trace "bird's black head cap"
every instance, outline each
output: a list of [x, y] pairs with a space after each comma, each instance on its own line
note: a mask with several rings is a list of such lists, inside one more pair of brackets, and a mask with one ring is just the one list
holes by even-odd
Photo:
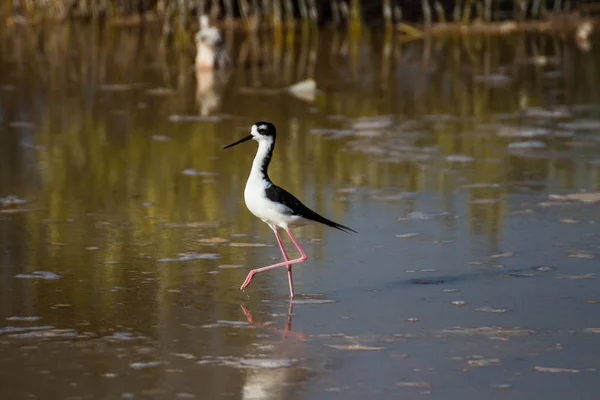
[[253, 136], [260, 136], [271, 137], [275, 138], [276, 134], [276, 128], [272, 123], [263, 121], [258, 121], [253, 124], [252, 128], [252, 132], [251, 132]]

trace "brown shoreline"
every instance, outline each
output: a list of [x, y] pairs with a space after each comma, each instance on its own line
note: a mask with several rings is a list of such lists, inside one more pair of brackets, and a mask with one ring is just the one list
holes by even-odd
[[[576, 30], [582, 23], [590, 23], [595, 26], [600, 24], [600, 17], [591, 18], [572, 13], [560, 13], [543, 20], [487, 22], [476, 21], [467, 24], [461, 23], [451, 23], [437, 22], [428, 27], [418, 23], [398, 23], [393, 25], [393, 30], [410, 37], [437, 36], [457, 34], [462, 35], [502, 35], [520, 32], [554, 33], [564, 33]], [[10, 16], [4, 19], [5, 28], [19, 25], [58, 24], [76, 22], [91, 23], [92, 17], [85, 15], [76, 15], [69, 18], [48, 17], [44, 18], [39, 17], [31, 18]], [[155, 26], [164, 23], [164, 17], [153, 12], [148, 12], [142, 16], [136, 15], [120, 16], [104, 20], [107, 25], [117, 27], [135, 27], [144, 25]], [[247, 30], [242, 19], [231, 20], [217, 20], [212, 23], [223, 29]], [[307, 21], [294, 20], [292, 25], [294, 29], [306, 26], [314, 26], [313, 22]], [[260, 27], [256, 31], [266, 31], [273, 30], [273, 23], [266, 23]], [[197, 27], [196, 19], [192, 18], [186, 31], [195, 31]], [[281, 28], [286, 31], [290, 26], [286, 21], [282, 21]], [[327, 24], [324, 29], [332, 28], [334, 24]], [[381, 29], [385, 30], [385, 25], [381, 24]]]
[[500, 22], [482, 23], [477, 22], [472, 24], [457, 24], [439, 23], [423, 31], [423, 35], [441, 35], [454, 33], [465, 34], [493, 34], [500, 35], [518, 32], [558, 33], [573, 31], [583, 23], [590, 23], [596, 25], [600, 20], [597, 18], [591, 18], [580, 17], [576, 18], [554, 19], [539, 21], [525, 21], [521, 22], [511, 21]]

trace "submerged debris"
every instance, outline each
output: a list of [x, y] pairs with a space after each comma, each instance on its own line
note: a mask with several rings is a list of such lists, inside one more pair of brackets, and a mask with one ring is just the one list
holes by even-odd
[[452, 327], [452, 328], [443, 329], [441, 333], [459, 334], [470, 335], [483, 335], [488, 336], [495, 335], [493, 336], [502, 335], [525, 335], [537, 333], [533, 330], [525, 329], [519, 327], [511, 328], [507, 328], [491, 326], [492, 327], [484, 326], [483, 327], [471, 328]]
[[410, 233], [400, 234], [395, 235], [395, 237], [400, 238], [414, 238], [418, 236], [418, 234], [413, 232]]
[[203, 238], [196, 240], [200, 243], [210, 245], [216, 245], [229, 243], [229, 240], [224, 238], [216, 237], [213, 237], [209, 238]]
[[229, 245], [232, 247], [271, 247], [274, 245], [270, 244], [256, 243], [234, 242], [231, 242]]
[[493, 359], [480, 359], [470, 360], [468, 361], [468, 365], [474, 367], [483, 367], [499, 365], [500, 363], [500, 359], [495, 358]]
[[190, 115], [172, 115], [168, 117], [170, 122], [218, 122], [222, 120], [224, 116], [212, 116]]
[[171, 353], [171, 355], [182, 358], [188, 360], [193, 360], [198, 358], [195, 355], [187, 353]]
[[502, 201], [502, 198], [479, 198], [481, 199], [476, 199], [470, 202], [472, 204], [481, 205], [494, 204], [498, 203]]
[[508, 258], [514, 256], [514, 252], [512, 251], [507, 251], [507, 252], [490, 255], [489, 258], [495, 259], [502, 258]]
[[192, 168], [188, 169], [186, 169], [181, 172], [183, 175], [192, 176], [214, 176], [218, 175], [218, 174], [214, 172], [198, 171]]
[[29, 322], [36, 321], [40, 320], [42, 317], [36, 316], [14, 316], [6, 318], [6, 320], [11, 321], [25, 321]]
[[30, 202], [29, 200], [21, 199], [19, 197], [12, 195], [11, 195], [4, 197], [0, 197], [0, 208], [4, 208], [13, 207], [21, 205], [27, 204]]
[[491, 386], [494, 388], [505, 390], [508, 389], [512, 388], [510, 384], [495, 384]]
[[397, 385], [403, 387], [411, 387], [425, 389], [429, 389], [433, 386], [428, 382], [422, 381], [400, 381], [402, 382], [397, 382]]
[[148, 95], [155, 96], [166, 96], [171, 95], [175, 93], [175, 90], [170, 88], [157, 87], [157, 88], [148, 89], [146, 92]]
[[376, 193], [371, 196], [372, 201], [373, 200], [380, 201], [397, 201], [408, 200], [417, 198], [417, 193], [411, 192], [400, 192], [402, 193], [394, 194], [380, 194]]
[[579, 373], [580, 371], [581, 370], [575, 369], [557, 368], [551, 367], [547, 367], [535, 366], [534, 368], [535, 370], [540, 372], [557, 373]]
[[555, 278], [559, 279], [576, 280], [591, 279], [595, 279], [597, 278], [597, 274], [593, 273], [583, 273], [581, 274], [557, 274], [556, 273]]
[[335, 300], [327, 299], [313, 299], [307, 298], [303, 299], [299, 298], [295, 298], [292, 302], [294, 304], [328, 304], [337, 302]]
[[172, 262], [187, 261], [198, 260], [202, 259], [215, 260], [221, 258], [221, 254], [209, 253], [199, 253], [192, 251], [188, 252], [179, 254], [179, 257], [171, 258], [165, 258], [157, 260], [157, 262]]
[[247, 368], [268, 369], [287, 368], [295, 366], [302, 360], [298, 359], [285, 359], [263, 358], [248, 358], [228, 356], [203, 356], [196, 364], [211, 364], [224, 366], [228, 366], [236, 368]]
[[446, 156], [446, 161], [450, 162], [459, 163], [467, 163], [471, 162], [475, 160], [474, 157], [463, 154], [453, 154], [455, 155], [450, 155]]
[[462, 187], [468, 189], [490, 188], [501, 188], [501, 185], [498, 183], [489, 183], [484, 182], [480, 183], [475, 183], [463, 185]]
[[578, 201], [589, 204], [599, 202], [600, 200], [600, 192], [583, 192], [581, 193], [575, 193], [563, 195], [553, 194], [549, 194], [549, 199], [553, 200], [566, 201]]
[[600, 334], [600, 328], [585, 328], [583, 331], [586, 333]]
[[532, 140], [533, 141], [514, 142], [509, 144], [508, 147], [510, 149], [539, 149], [547, 147], [545, 143], [540, 141]]
[[25, 121], [13, 121], [8, 124], [9, 127], [17, 129], [31, 129], [35, 128], [35, 124], [33, 122]]
[[409, 273], [426, 272], [438, 272], [438, 270], [436, 269], [410, 269], [412, 270], [407, 270], [404, 272]]
[[568, 257], [573, 258], [586, 259], [590, 260], [595, 258], [595, 255], [589, 252], [585, 251], [578, 250], [569, 255]]
[[72, 329], [51, 329], [47, 330], [38, 330], [8, 335], [9, 337], [23, 339], [40, 338], [44, 339], [57, 338], [75, 338], [79, 336], [76, 330]]
[[172, 139], [168, 136], [162, 135], [153, 135], [151, 138], [152, 140], [157, 141], [168, 141]]
[[412, 279], [411, 278], [410, 283], [414, 284], [423, 285], [437, 285], [445, 283], [445, 279], [438, 279], [432, 278], [430, 279], [424, 278], [422, 279]]
[[570, 130], [600, 130], [600, 121], [592, 120], [581, 119], [576, 121], [560, 123], [559, 127]]
[[358, 344], [351, 344], [349, 345], [327, 345], [325, 346], [341, 350], [358, 351], [375, 351], [388, 349], [386, 347], [366, 346]]
[[573, 224], [578, 223], [580, 222], [576, 219], [572, 218], [564, 218], [566, 219], [561, 219], [560, 222], [564, 223]]
[[100, 89], [101, 91], [112, 92], [116, 92], [127, 91], [131, 90], [145, 86], [145, 84], [141, 83], [135, 83], [131, 84], [106, 84], [100, 85]]
[[501, 276], [503, 277], [507, 277], [522, 278], [527, 278], [536, 276], [536, 274], [528, 273], [518, 273], [515, 272], [507, 274]]
[[331, 138], [336, 139], [354, 134], [354, 130], [332, 129], [314, 128], [309, 131], [310, 134], [319, 135], [326, 135]]
[[448, 216], [451, 214], [447, 212], [433, 213], [429, 213], [421, 211], [416, 211], [409, 213], [406, 217], [400, 218], [398, 219], [401, 220], [431, 220], [435, 218], [440, 217]]
[[166, 222], [161, 224], [161, 227], [168, 228], [215, 228], [220, 226], [220, 222], [216, 221], [203, 221], [201, 222]]
[[480, 312], [497, 313], [506, 313], [510, 311], [509, 309], [505, 308], [495, 308], [488, 306], [482, 306], [484, 307], [479, 307], [474, 310]]
[[547, 272], [554, 271], [556, 268], [549, 266], [532, 266], [531, 269], [542, 272]]
[[15, 276], [16, 278], [25, 279], [34, 279], [51, 280], [55, 280], [60, 278], [60, 275], [57, 274], [52, 272], [46, 271], [35, 271], [29, 274], [22, 273]]
[[130, 367], [134, 369], [141, 369], [157, 367], [166, 363], [163, 361], [150, 361], [148, 362], [136, 362], [129, 364]]
[[129, 341], [142, 339], [146, 339], [146, 337], [142, 336], [134, 336], [132, 333], [128, 332], [114, 332], [112, 335], [104, 336], [104, 339], [112, 341]]
[[531, 138], [535, 137], [546, 136], [550, 134], [549, 130], [542, 128], [520, 128], [507, 126], [503, 126], [497, 131], [497, 135], [501, 137], [514, 138]]
[[245, 321], [235, 321], [223, 320], [219, 320], [214, 323], [205, 324], [200, 327], [203, 328], [208, 328], [229, 327], [235, 327], [239, 328], [242, 327], [244, 328], [249, 327], [253, 327], [251, 324]]
[[54, 329], [54, 326], [51, 326], [47, 325], [49, 326], [40, 326], [22, 327], [18, 327], [10, 326], [0, 327], [0, 334], [12, 334], [16, 333], [34, 331], [45, 330], [49, 330]]
[[393, 116], [389, 115], [381, 115], [379, 116], [361, 117], [353, 119], [351, 123], [352, 129], [359, 131], [362, 130], [380, 130], [392, 127], [395, 121]]
[[220, 265], [216, 268], [223, 269], [238, 269], [243, 268], [246, 266], [242, 265]]

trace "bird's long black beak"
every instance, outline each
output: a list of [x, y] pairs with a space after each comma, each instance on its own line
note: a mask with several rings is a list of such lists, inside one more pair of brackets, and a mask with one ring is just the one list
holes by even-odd
[[243, 142], [250, 140], [254, 137], [251, 134], [241, 139], [236, 142], [226, 146], [222, 149], [228, 149], [226, 148], [232, 147]]

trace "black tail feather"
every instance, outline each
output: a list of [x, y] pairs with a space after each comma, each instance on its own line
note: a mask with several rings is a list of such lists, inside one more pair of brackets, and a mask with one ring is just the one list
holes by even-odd
[[355, 233], [359, 233], [353, 229], [348, 227], [334, 222], [335, 225], [329, 225], [348, 234]]
[[352, 232], [355, 233], [359, 233], [353, 229], [343, 225], [330, 220], [322, 216], [311, 210], [311, 212], [301, 216], [305, 218], [334, 228], [349, 234]]
[[303, 204], [303, 203], [290, 193], [284, 189], [273, 184], [272, 184], [266, 188], [265, 193], [268, 199], [277, 203], [279, 203], [289, 208], [290, 214], [297, 215], [309, 220], [311, 220], [337, 229], [349, 234], [358, 232], [353, 229], [330, 220], [320, 215]]

